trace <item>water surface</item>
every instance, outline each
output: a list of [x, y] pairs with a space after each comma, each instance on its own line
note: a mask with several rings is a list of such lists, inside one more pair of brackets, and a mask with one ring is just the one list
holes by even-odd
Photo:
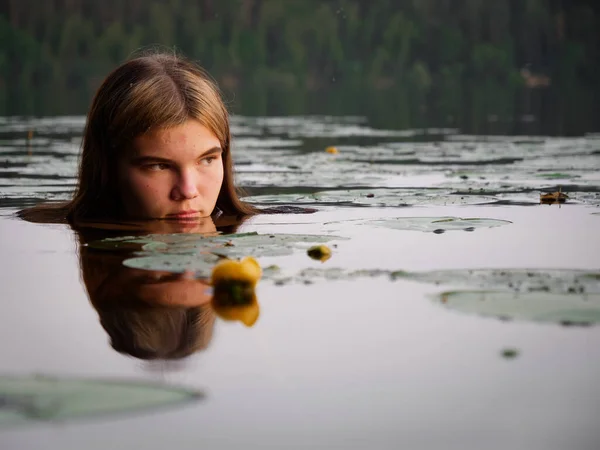
[[[376, 130], [360, 117], [233, 118], [234, 148], [238, 182], [248, 190], [248, 199], [260, 205], [297, 204], [318, 208], [318, 213], [305, 215], [262, 215], [245, 222], [237, 232], [331, 236], [332, 257], [324, 263], [309, 258], [302, 245], [282, 256], [256, 255], [263, 268], [276, 265], [279, 274], [266, 274], [256, 290], [261, 315], [254, 326], [216, 319], [209, 345], [187, 358], [174, 361], [142, 361], [114, 351], [82, 284], [78, 239], [67, 226], [26, 224], [12, 217], [17, 209], [47, 199], [66, 199], [73, 188], [83, 118], [10, 119], [0, 121], [0, 235], [3, 311], [0, 317], [1, 375], [32, 375], [154, 382], [202, 391], [203, 398], [180, 406], [73, 421], [38, 421], [16, 428], [0, 428], [1, 448], [241, 448], [458, 448], [596, 449], [600, 442], [597, 420], [600, 410], [600, 329], [597, 325], [600, 264], [600, 141], [595, 134], [576, 138], [468, 136], [451, 129]], [[571, 299], [590, 302], [588, 321], [530, 320], [457, 310], [439, 301], [441, 292], [490, 288], [531, 292], [532, 286], [517, 288], [499, 285], [477, 286], [468, 269], [488, 269], [511, 274], [529, 270], [550, 295], [560, 295], [567, 310]], [[419, 274], [458, 269], [462, 275], [435, 281], [391, 274]], [[570, 195], [565, 204], [540, 205], [540, 193], [559, 190]], [[590, 275], [583, 293], [571, 282], [573, 273]], [[338, 154], [325, 153], [326, 146], [336, 146]], [[458, 219], [487, 219], [482, 222], [462, 222]]]

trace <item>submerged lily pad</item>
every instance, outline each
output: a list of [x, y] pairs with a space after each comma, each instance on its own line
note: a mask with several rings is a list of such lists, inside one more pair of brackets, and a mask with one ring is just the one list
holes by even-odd
[[45, 421], [64, 421], [89, 417], [99, 415], [132, 412], [185, 403], [202, 398], [202, 394], [196, 391], [182, 388], [144, 382], [53, 378], [36, 376], [0, 376], [0, 426], [12, 426]]
[[459, 291], [445, 292], [435, 299], [447, 307], [461, 312], [499, 317], [505, 320], [510, 319], [585, 325], [600, 323], [600, 294], [573, 294], [541, 292], [479, 291], [466, 291]]
[[432, 232], [439, 234], [448, 231], [456, 230], [473, 231], [477, 228], [490, 228], [510, 224], [510, 221], [485, 218], [469, 218], [447, 217], [399, 217], [401, 218], [371, 220], [363, 222], [360, 224], [379, 226], [393, 229]]

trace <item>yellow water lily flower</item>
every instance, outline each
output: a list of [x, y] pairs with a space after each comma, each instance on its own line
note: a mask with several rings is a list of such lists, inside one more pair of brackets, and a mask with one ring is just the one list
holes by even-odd
[[219, 262], [213, 269], [211, 278], [214, 291], [211, 304], [216, 314], [224, 320], [240, 321], [249, 327], [254, 325], [259, 315], [259, 308], [255, 292], [255, 287], [262, 275], [262, 270], [258, 262], [253, 257], [245, 257], [241, 261], [226, 259]]
[[216, 264], [212, 271], [212, 281], [213, 287], [223, 283], [228, 283], [235, 282], [244, 283], [254, 287], [262, 275], [262, 271], [258, 262], [252, 257], [244, 257], [241, 261], [225, 259]]
[[328, 246], [322, 245], [318, 245], [310, 248], [307, 251], [308, 256], [316, 260], [321, 260], [319, 261], [324, 262], [331, 257], [331, 251]]
[[333, 146], [330, 146], [325, 149], [326, 153], [333, 154], [338, 154], [339, 152], [337, 148]]

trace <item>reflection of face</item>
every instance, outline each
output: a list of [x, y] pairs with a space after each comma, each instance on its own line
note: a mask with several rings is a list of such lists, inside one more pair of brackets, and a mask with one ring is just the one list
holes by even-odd
[[133, 143], [133, 150], [119, 160], [118, 169], [119, 183], [125, 215], [131, 218], [148, 219], [165, 219], [186, 220], [210, 216], [214, 209], [223, 180], [222, 148], [218, 139], [211, 131], [195, 120], [189, 120], [183, 124], [172, 128], [154, 130], [136, 138]]
[[205, 217], [205, 218], [170, 220], [148, 221], [142, 224], [144, 233], [161, 234], [186, 233], [194, 234], [217, 235], [218, 231], [211, 217]]
[[137, 285], [136, 296], [139, 300], [156, 305], [189, 307], [200, 306], [209, 302], [212, 297], [208, 290], [209, 286], [208, 281], [199, 280], [194, 278], [192, 274], [176, 274], [168, 272], [158, 271], [150, 271], [134, 269], [129, 269], [129, 274], [133, 277], [132, 284]]

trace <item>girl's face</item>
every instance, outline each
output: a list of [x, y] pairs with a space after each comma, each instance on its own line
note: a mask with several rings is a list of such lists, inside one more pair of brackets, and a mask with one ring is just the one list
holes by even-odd
[[118, 164], [118, 172], [120, 192], [125, 215], [130, 218], [141, 219], [174, 219], [182, 220], [210, 216], [215, 207], [223, 180], [222, 148], [220, 142], [212, 132], [195, 120], [189, 120], [182, 125], [150, 132], [136, 138], [133, 142], [133, 148], [122, 157]]

